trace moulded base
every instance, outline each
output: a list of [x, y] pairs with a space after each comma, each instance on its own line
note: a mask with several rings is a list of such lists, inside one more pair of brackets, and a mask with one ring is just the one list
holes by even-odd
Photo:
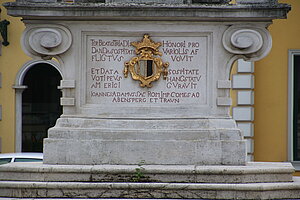
[[231, 119], [183, 119], [139, 120], [95, 119], [73, 118], [60, 118], [55, 127], [49, 130], [49, 138], [45, 139], [44, 144], [44, 162], [48, 164], [77, 164], [81, 165], [85, 164], [90, 165], [108, 164], [115, 165], [119, 164], [124, 165], [136, 164], [143, 162], [149, 165], [245, 165], [246, 161], [246, 143], [242, 136], [240, 130], [236, 128], [235, 122]]

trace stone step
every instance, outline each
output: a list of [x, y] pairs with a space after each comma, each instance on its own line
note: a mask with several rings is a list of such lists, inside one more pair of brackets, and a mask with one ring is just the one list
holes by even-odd
[[[91, 200], [91, 198], [4, 198], [6, 197], [2, 198], [0, 196], [0, 200], [16, 200], [20, 199], [25, 200], [72, 200], [76, 199], [85, 200]], [[152, 198], [142, 199], [132, 198], [128, 199], [130, 198], [112, 198], [114, 199], [109, 198], [105, 198], [105, 199], [106, 200], [150, 200], [154, 198]], [[93, 200], [99, 200], [104, 199], [104, 198], [93, 198]], [[165, 199], [155, 198], [157, 200], [168, 200], [166, 199]], [[181, 199], [171, 199], [174, 200], [183, 200]], [[193, 199], [190, 199], [190, 200], [194, 200]], [[197, 200], [198, 199], [194, 199], [195, 200]], [[207, 200], [209, 200], [208, 198]]]
[[296, 199], [300, 197], [300, 182], [299, 178], [295, 178], [293, 182], [287, 183], [246, 183], [229, 184], [221, 183], [217, 184], [209, 183], [130, 183], [126, 182], [122, 183], [100, 183], [78, 182], [58, 182], [8, 181], [0, 181], [0, 196], [10, 198], [60, 198], [64, 197], [71, 198], [102, 198], [141, 199], [155, 199], [159, 198], [166, 199], [288, 199]]
[[[0, 196], [0, 200], [20, 200], [18, 199], [27, 200], [74, 200], [78, 199], [83, 200], [91, 200], [91, 198], [4, 198], [6, 197], [2, 198]], [[150, 200], [154, 198], [141, 199], [131, 198], [130, 199], [126, 198], [112, 198], [114, 199], [109, 198], [105, 198], [105, 199], [106, 200]], [[93, 198], [93, 200], [99, 200], [104, 199], [104, 198]], [[168, 200], [166, 199], [160, 199], [156, 198], [156, 200]], [[183, 200], [181, 199], [171, 199], [174, 200]], [[194, 199], [189, 199], [192, 200]]]
[[242, 140], [242, 135], [239, 129], [212, 129], [192, 130], [188, 129], [168, 130], [147, 129], [141, 130], [115, 130], [103, 128], [91, 128], [87, 129], [75, 128], [65, 127], [67, 128], [51, 128], [48, 132], [48, 138], [71, 139], [82, 139], [87, 140], [91, 139], [114, 140], [135, 140], [139, 137], [139, 140], [154, 140], [158, 138], [161, 140], [204, 140]]
[[4, 165], [0, 165], [0, 181], [20, 181], [49, 182], [87, 182], [91, 183], [112, 182], [136, 182], [169, 183], [261, 183], [292, 182], [292, 174], [295, 170], [290, 163], [253, 163], [251, 162], [244, 166], [205, 166], [183, 165], [147, 165], [143, 163], [139, 165], [50, 165], [39, 163], [12, 163]]
[[165, 130], [198, 130], [216, 128], [220, 128], [224, 129], [231, 128], [236, 128], [236, 125], [233, 119], [229, 118], [205, 118], [197, 119], [199, 118], [189, 119], [184, 119], [180, 118], [168, 119], [164, 118], [160, 119], [103, 119], [95, 118], [97, 119], [91, 118], [73, 118], [65, 115], [57, 120], [55, 127], [78, 128], [106, 128], [114, 130], [118, 129], [141, 130], [148, 128], [152, 130], [157, 130], [161, 129]]
[[245, 165], [246, 161], [246, 140], [160, 140], [156, 138], [149, 140], [131, 139], [133, 140], [115, 140], [89, 139], [91, 140], [71, 138], [67, 139], [53, 138], [46, 138], [44, 141], [44, 163], [49, 164], [67, 165], [65, 164], [77, 165], [137, 165], [144, 159], [148, 165]]

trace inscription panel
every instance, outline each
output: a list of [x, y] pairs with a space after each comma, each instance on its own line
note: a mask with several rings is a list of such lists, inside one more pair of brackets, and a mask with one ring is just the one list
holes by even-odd
[[140, 41], [143, 36], [114, 36], [90, 34], [85, 36], [86, 53], [85, 68], [86, 80], [85, 84], [86, 90], [86, 95], [85, 104], [99, 104], [99, 106], [114, 106], [138, 107], [153, 106], [166, 107], [179, 105], [194, 106], [203, 106], [208, 104], [208, 57], [209, 35], [185, 37], [177, 36], [157, 36], [149, 37], [155, 42], [162, 42], [159, 51], [163, 53], [162, 58], [163, 62], [169, 62], [168, 75], [166, 81], [162, 77], [157, 81], [153, 83], [153, 88], [143, 88], [139, 86], [139, 82], [132, 79], [130, 74], [126, 79], [123, 74], [124, 63], [128, 61], [133, 57], [136, 56], [135, 49], [130, 43], [136, 41]]

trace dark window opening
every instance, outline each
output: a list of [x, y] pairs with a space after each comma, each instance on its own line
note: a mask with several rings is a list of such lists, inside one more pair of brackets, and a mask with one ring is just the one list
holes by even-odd
[[294, 68], [294, 101], [293, 120], [294, 144], [294, 156], [293, 156], [295, 161], [300, 161], [300, 55], [294, 55], [294, 64], [293, 62]]
[[29, 70], [25, 76], [23, 84], [27, 86], [22, 95], [22, 152], [43, 152], [43, 139], [47, 137], [47, 132], [49, 128], [54, 126], [57, 119], [62, 113], [62, 107], [60, 104], [61, 91], [57, 88], [60, 83], [61, 77], [59, 73], [55, 68], [48, 64], [41, 63], [33, 66]]

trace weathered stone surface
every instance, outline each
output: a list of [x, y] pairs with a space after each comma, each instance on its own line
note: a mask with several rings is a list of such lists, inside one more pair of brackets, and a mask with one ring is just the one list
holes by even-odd
[[[35, 166], [31, 163], [23, 164], [9, 164], [0, 166], [0, 196], [12, 199], [25, 198], [30, 198], [35, 199], [44, 198], [48, 199], [53, 198], [75, 199], [102, 198], [108, 199], [112, 198], [125, 199], [194, 199], [297, 199], [300, 194], [300, 182], [299, 178], [292, 178], [293, 169], [290, 164], [276, 163], [251, 163], [245, 167], [237, 166], [152, 166], [147, 165], [137, 166], [122, 166], [118, 165], [100, 166], [76, 166], [42, 165], [38, 164]], [[148, 179], [144, 179], [137, 175], [137, 168], [141, 169], [142, 176], [148, 177]], [[153, 179], [157, 182], [141, 182]], [[282, 179], [283, 175], [287, 175], [288, 179]], [[127, 179], [132, 176], [136, 179]], [[172, 180], [181, 180], [177, 183]]]
[[184, 165], [149, 165], [145, 164], [135, 165], [61, 165], [33, 164], [29, 163], [19, 164], [21, 163], [13, 164], [0, 166], [0, 181], [29, 181], [66, 182], [135, 182], [137, 178], [137, 169], [141, 170], [142, 177], [139, 177], [139, 182], [188, 183], [241, 183], [292, 182], [292, 174], [294, 170], [290, 163], [248, 163], [244, 166], [206, 166]]
[[37, 28], [33, 28], [25, 30], [28, 31], [23, 35], [27, 37], [22, 40], [22, 42], [24, 47], [27, 47], [23, 49], [26, 50], [27, 54], [33, 54], [31, 55], [46, 57], [52, 55], [52, 56], [64, 53], [65, 52], [69, 49], [72, 43], [72, 37], [70, 31], [66, 28], [62, 26], [57, 25], [53, 26], [54, 25], [50, 25], [46, 26], [41, 26]]
[[58, 198], [64, 197], [73, 198], [98, 198], [139, 199], [161, 199], [159, 198], [168, 199], [288, 199], [298, 199], [300, 186], [299, 180], [296, 179], [296, 181], [291, 183], [258, 183], [236, 184], [216, 184], [168, 183], [97, 183], [51, 182], [46, 183], [42, 182], [0, 182], [0, 194], [1, 196], [17, 198]]
[[[227, 0], [182, 0], [169, 1], [153, 0], [147, 1], [121, 0], [96, 1], [78, 0], [73, 3], [32, 0], [19, 0], [5, 4], [9, 14], [23, 18], [26, 26], [23, 36], [23, 49], [30, 57], [49, 59], [55, 57], [61, 63], [60, 70], [64, 78], [60, 87], [62, 91], [63, 114], [44, 142], [44, 162], [51, 165], [39, 165], [30, 168], [25, 164], [0, 166], [0, 196], [12, 198], [93, 198], [206, 199], [255, 199], [298, 198], [300, 194], [300, 184], [298, 180], [292, 181], [293, 169], [290, 164], [246, 164], [246, 144], [240, 131], [229, 114], [229, 77], [232, 64], [238, 58], [255, 61], [265, 57], [271, 47], [271, 37], [267, 29], [272, 19], [285, 18], [290, 6], [272, 1], [263, 0], [263, 5], [245, 0], [231, 6]], [[142, 87], [133, 79], [127, 77], [124, 65], [140, 53], [133, 48], [132, 42], [141, 41], [142, 37], [155, 40], [158, 49], [153, 53], [169, 64], [167, 80], [158, 80], [149, 88]], [[133, 65], [135, 70], [141, 66]]]
[[238, 21], [239, 19], [242, 21], [268, 21], [277, 18], [286, 18], [287, 12], [291, 9], [289, 5], [274, 3], [258, 3], [254, 4], [249, 1], [240, 1], [237, 5], [221, 4], [165, 4], [157, 3], [149, 4], [127, 3], [122, 4], [110, 3], [84, 3], [80, 4], [58, 3], [42, 3], [26, 2], [23, 0], [21, 1], [6, 3], [3, 5], [7, 8], [10, 15], [22, 17], [25, 19], [54, 19], [61, 18], [64, 20], [80, 20], [84, 19], [95, 20], [129, 20], [157, 20], [180, 21], [192, 20], [193, 21]]
[[[151, 1], [147, 3], [109, 1], [105, 4], [78, 1], [73, 4], [59, 3], [19, 2], [6, 4], [11, 15], [21, 16], [25, 19], [59, 19], [62, 23], [28, 23], [23, 36], [23, 47], [28, 56], [48, 58], [58, 56], [63, 63], [62, 72], [64, 76], [61, 87], [63, 94], [64, 114], [57, 122], [55, 127], [49, 130], [49, 138], [44, 141], [44, 162], [50, 164], [67, 164], [71, 165], [86, 164], [110, 164], [107, 171], [112, 172], [115, 165], [133, 165], [143, 161], [149, 165], [232, 165], [244, 166], [246, 162], [246, 146], [242, 136], [235, 123], [229, 116], [229, 105], [217, 104], [217, 99], [229, 99], [229, 87], [219, 87], [219, 83], [229, 79], [229, 72], [234, 58], [242, 57], [249, 60], [257, 60], [265, 56], [271, 48], [271, 38], [266, 29], [270, 19], [285, 17], [290, 6], [282, 4], [251, 5], [251, 10], [246, 2], [235, 5], [201, 4], [205, 1], [174, 2], [171, 6], [170, 1]], [[123, 66], [135, 53], [130, 43], [138, 40], [146, 33], [151, 33], [151, 38], [162, 44], [162, 59], [170, 62], [169, 76], [165, 82], [157, 81], [152, 89], [144, 89], [130, 79], [125, 79], [122, 75]], [[178, 173], [170, 174], [172, 169], [163, 167], [148, 174], [148, 181], [175, 182], [218, 182], [225, 178], [230, 182], [252, 182], [258, 179], [267, 181], [290, 181], [291, 176], [283, 173], [257, 177], [256, 173], [252, 174], [231, 176], [224, 174], [220, 177], [216, 171], [208, 176], [198, 168], [185, 170], [185, 174]], [[96, 180], [119, 181], [128, 180], [133, 173], [132, 168], [120, 177], [97, 174], [93, 176], [83, 173], [77, 178], [86, 181]], [[93, 197], [126, 197], [121, 195], [122, 191], [126, 190], [131, 198], [135, 198], [136, 190], [128, 190], [128, 185], [124, 184], [112, 194], [106, 194], [102, 191], [92, 192]], [[78, 191], [67, 189], [60, 194], [55, 190], [38, 190], [42, 197], [44, 192], [53, 197], [66, 196], [70, 192], [77, 196], [86, 197]], [[59, 176], [56, 172], [45, 178], [52, 180], [53, 187], [57, 187], [55, 180]], [[149, 196], [160, 198], [167, 194], [159, 189]], [[181, 194], [176, 194], [164, 197], [175, 198], [179, 195], [197, 198], [183, 190]], [[74, 187], [93, 187], [107, 187], [107, 185], [89, 185], [73, 184]], [[153, 190], [148, 188], [147, 194], [140, 196], [146, 198]], [[38, 174], [30, 174], [31, 179], [38, 179]], [[32, 189], [27, 196], [35, 195], [36, 190]], [[142, 186], [153, 188], [155, 184]], [[206, 1], [206, 3], [221, 3], [214, 1]], [[90, 20], [88, 24], [79, 20]], [[243, 25], [243, 21], [248, 21], [248, 25]], [[67, 79], [72, 85], [65, 84]], [[129, 20], [137, 20], [134, 24]], [[76, 182], [75, 178], [68, 179]], [[9, 172], [6, 176], [13, 174]]]
[[143, 160], [148, 164], [181, 164], [216, 165], [220, 164], [237, 165], [244, 165], [246, 158], [245, 142], [242, 138], [241, 132], [235, 125], [231, 119], [207, 119], [153, 120], [121, 120], [87, 119], [73, 118], [65, 119], [63, 118], [58, 120], [56, 127], [49, 130], [49, 138], [45, 140], [44, 153], [44, 162], [48, 164], [137, 164]]
[[136, 164], [143, 160], [150, 164], [164, 164], [168, 165], [173, 164], [177, 164], [181, 165], [186, 164], [209, 165], [227, 164], [228, 165], [241, 165], [245, 164], [245, 142], [241, 141], [236, 142], [234, 141], [228, 142], [213, 140], [184, 141], [166, 140], [135, 141], [117, 140], [116, 139], [110, 140], [67, 140], [47, 139], [45, 145], [45, 163], [54, 164]]
[[[123, 3], [121, 4], [128, 3], [141, 3], [152, 4], [156, 3], [165, 4], [188, 4], [195, 3], [199, 4], [206, 3], [212, 3], [217, 4], [222, 3], [220, 4], [227, 3], [231, 0], [74, 0], [74, 3]], [[15, 0], [18, 2], [26, 2], [31, 3], [29, 2], [40, 3], [46, 3], [44, 2], [54, 3], [61, 2], [61, 0]]]
[[64, 183], [56, 182], [49, 183], [31, 182], [22, 182], [15, 186], [16, 182], [0, 183], [0, 187], [5, 189], [0, 189], [0, 194], [4, 194], [8, 197], [37, 198], [47, 197], [58, 198], [65, 196], [73, 198], [126, 198], [135, 199], [146, 198], [155, 199], [159, 198], [170, 199], [247, 199], [296, 199], [300, 196], [299, 189], [299, 181], [292, 183], [283, 183], [279, 184], [275, 183], [247, 184], [216, 184], [212, 185], [206, 184], [187, 184], [165, 183], [113, 183], [72, 183], [68, 182]]
[[236, 3], [239, 4], [277, 4], [278, 2], [278, 0], [236, 0]]
[[[62, 70], [64, 77], [74, 83], [72, 88], [62, 85], [64, 110], [64, 114], [58, 121], [55, 127], [49, 131], [49, 137], [44, 144], [45, 163], [52, 164], [137, 164], [143, 159], [150, 164], [209, 164], [244, 165], [246, 161], [245, 143], [233, 120], [229, 117], [229, 107], [216, 104], [219, 98], [229, 98], [229, 89], [216, 87], [220, 80], [228, 80], [229, 73], [233, 60], [228, 61], [232, 54], [252, 60], [263, 58], [270, 48], [271, 39], [266, 29], [266, 23], [228, 26], [222, 23], [214, 24], [208, 24], [200, 22], [148, 22], [138, 21], [134, 23], [117, 21], [111, 22], [94, 22], [83, 24], [79, 21], [63, 23], [59, 25], [49, 24], [50, 29], [66, 37], [63, 41], [82, 41], [70, 45], [62, 45], [62, 52], [57, 50], [61, 46], [54, 47], [48, 54], [46, 46], [35, 40], [36, 43], [28, 43], [24, 40], [24, 50], [32, 57], [50, 57], [59, 54], [64, 63]], [[165, 81], [161, 80], [154, 83], [151, 89], [142, 88], [130, 78], [123, 77], [124, 62], [129, 61], [134, 54], [134, 48], [130, 46], [130, 42], [142, 40], [140, 36], [150, 31], [152, 40], [162, 43], [162, 59], [170, 63], [169, 75]], [[25, 31], [23, 38], [32, 38], [37, 33], [43, 32], [48, 24], [29, 24]], [[72, 100], [69, 104], [66, 100]]]
[[[228, 27], [221, 24], [219, 26], [197, 22], [192, 23], [186, 22], [145, 22], [139, 21], [134, 23], [117, 21], [111, 22], [93, 22], [85, 24], [78, 22], [65, 22], [59, 26], [49, 25], [54, 30], [62, 30], [61, 25], [73, 34], [69, 41], [82, 41], [72, 44], [65, 53], [60, 54], [65, 64], [62, 71], [67, 80], [72, 81], [72, 87], [66, 86], [64, 80], [62, 83], [64, 114], [53, 129], [49, 130], [49, 137], [44, 143], [45, 164], [138, 164], [142, 159], [151, 164], [213, 164], [244, 165], [246, 161], [245, 141], [236, 126], [235, 122], [229, 117], [229, 106], [217, 105], [217, 99], [229, 96], [229, 89], [216, 87], [220, 80], [228, 80], [231, 63], [226, 60], [233, 53], [222, 47], [222, 38], [230, 38], [231, 33], [224, 35]], [[130, 45], [131, 41], [141, 41], [141, 35], [151, 32], [151, 39], [162, 44], [161, 50], [163, 62], [170, 62], [168, 79], [154, 82], [152, 88], [141, 88], [137, 82], [123, 76], [124, 62], [129, 61], [134, 54], [134, 48]], [[253, 60], [264, 55], [262, 49], [268, 49], [269, 34], [265, 34], [262, 40], [255, 41], [255, 49], [250, 44], [249, 49], [237, 51], [240, 55]], [[40, 56], [51, 56], [52, 51], [48, 54], [38, 42], [38, 48], [33, 45], [23, 45], [26, 52], [33, 57]], [[30, 24], [24, 32], [24, 38], [30, 38], [33, 30], [38, 32], [48, 24]], [[254, 26], [247, 25], [246, 30], [256, 29], [259, 34], [264, 34], [265, 23]], [[236, 32], [246, 28], [238, 26]], [[111, 32], [111, 28], [119, 31]], [[224, 44], [231, 43], [227, 39]], [[72, 100], [69, 104], [66, 100]], [[251, 39], [252, 35], [246, 37]]]
[[[142, 160], [149, 164], [181, 165], [185, 164], [198, 165], [246, 165], [246, 145], [242, 135], [229, 115], [229, 87], [219, 87], [218, 83], [228, 80], [232, 63], [238, 58], [254, 61], [265, 57], [271, 48], [271, 37], [266, 28], [273, 18], [285, 18], [290, 6], [264, 0], [263, 4], [252, 3], [248, 1], [240, 1], [232, 5], [226, 0], [177, 0], [173, 1], [151, 0], [146, 1], [128, 0], [119, 0], [97, 1], [79, 0], [72, 3], [50, 1], [43, 3], [38, 0], [24, 0], [5, 4], [10, 15], [22, 16], [27, 27], [23, 35], [23, 49], [31, 57], [49, 59], [57, 56], [62, 65], [61, 71], [64, 78], [61, 87], [63, 94], [61, 102], [64, 107], [63, 114], [54, 128], [49, 130], [49, 136], [44, 143], [44, 162], [48, 164], [137, 164]], [[131, 43], [140, 40], [146, 32], [156, 42], [160, 42], [161, 60], [169, 63], [168, 74], [165, 81], [156, 81], [151, 88], [142, 88], [130, 78], [125, 78], [123, 74], [124, 64], [137, 54]], [[72, 87], [64, 86], [66, 80], [73, 82]]]

